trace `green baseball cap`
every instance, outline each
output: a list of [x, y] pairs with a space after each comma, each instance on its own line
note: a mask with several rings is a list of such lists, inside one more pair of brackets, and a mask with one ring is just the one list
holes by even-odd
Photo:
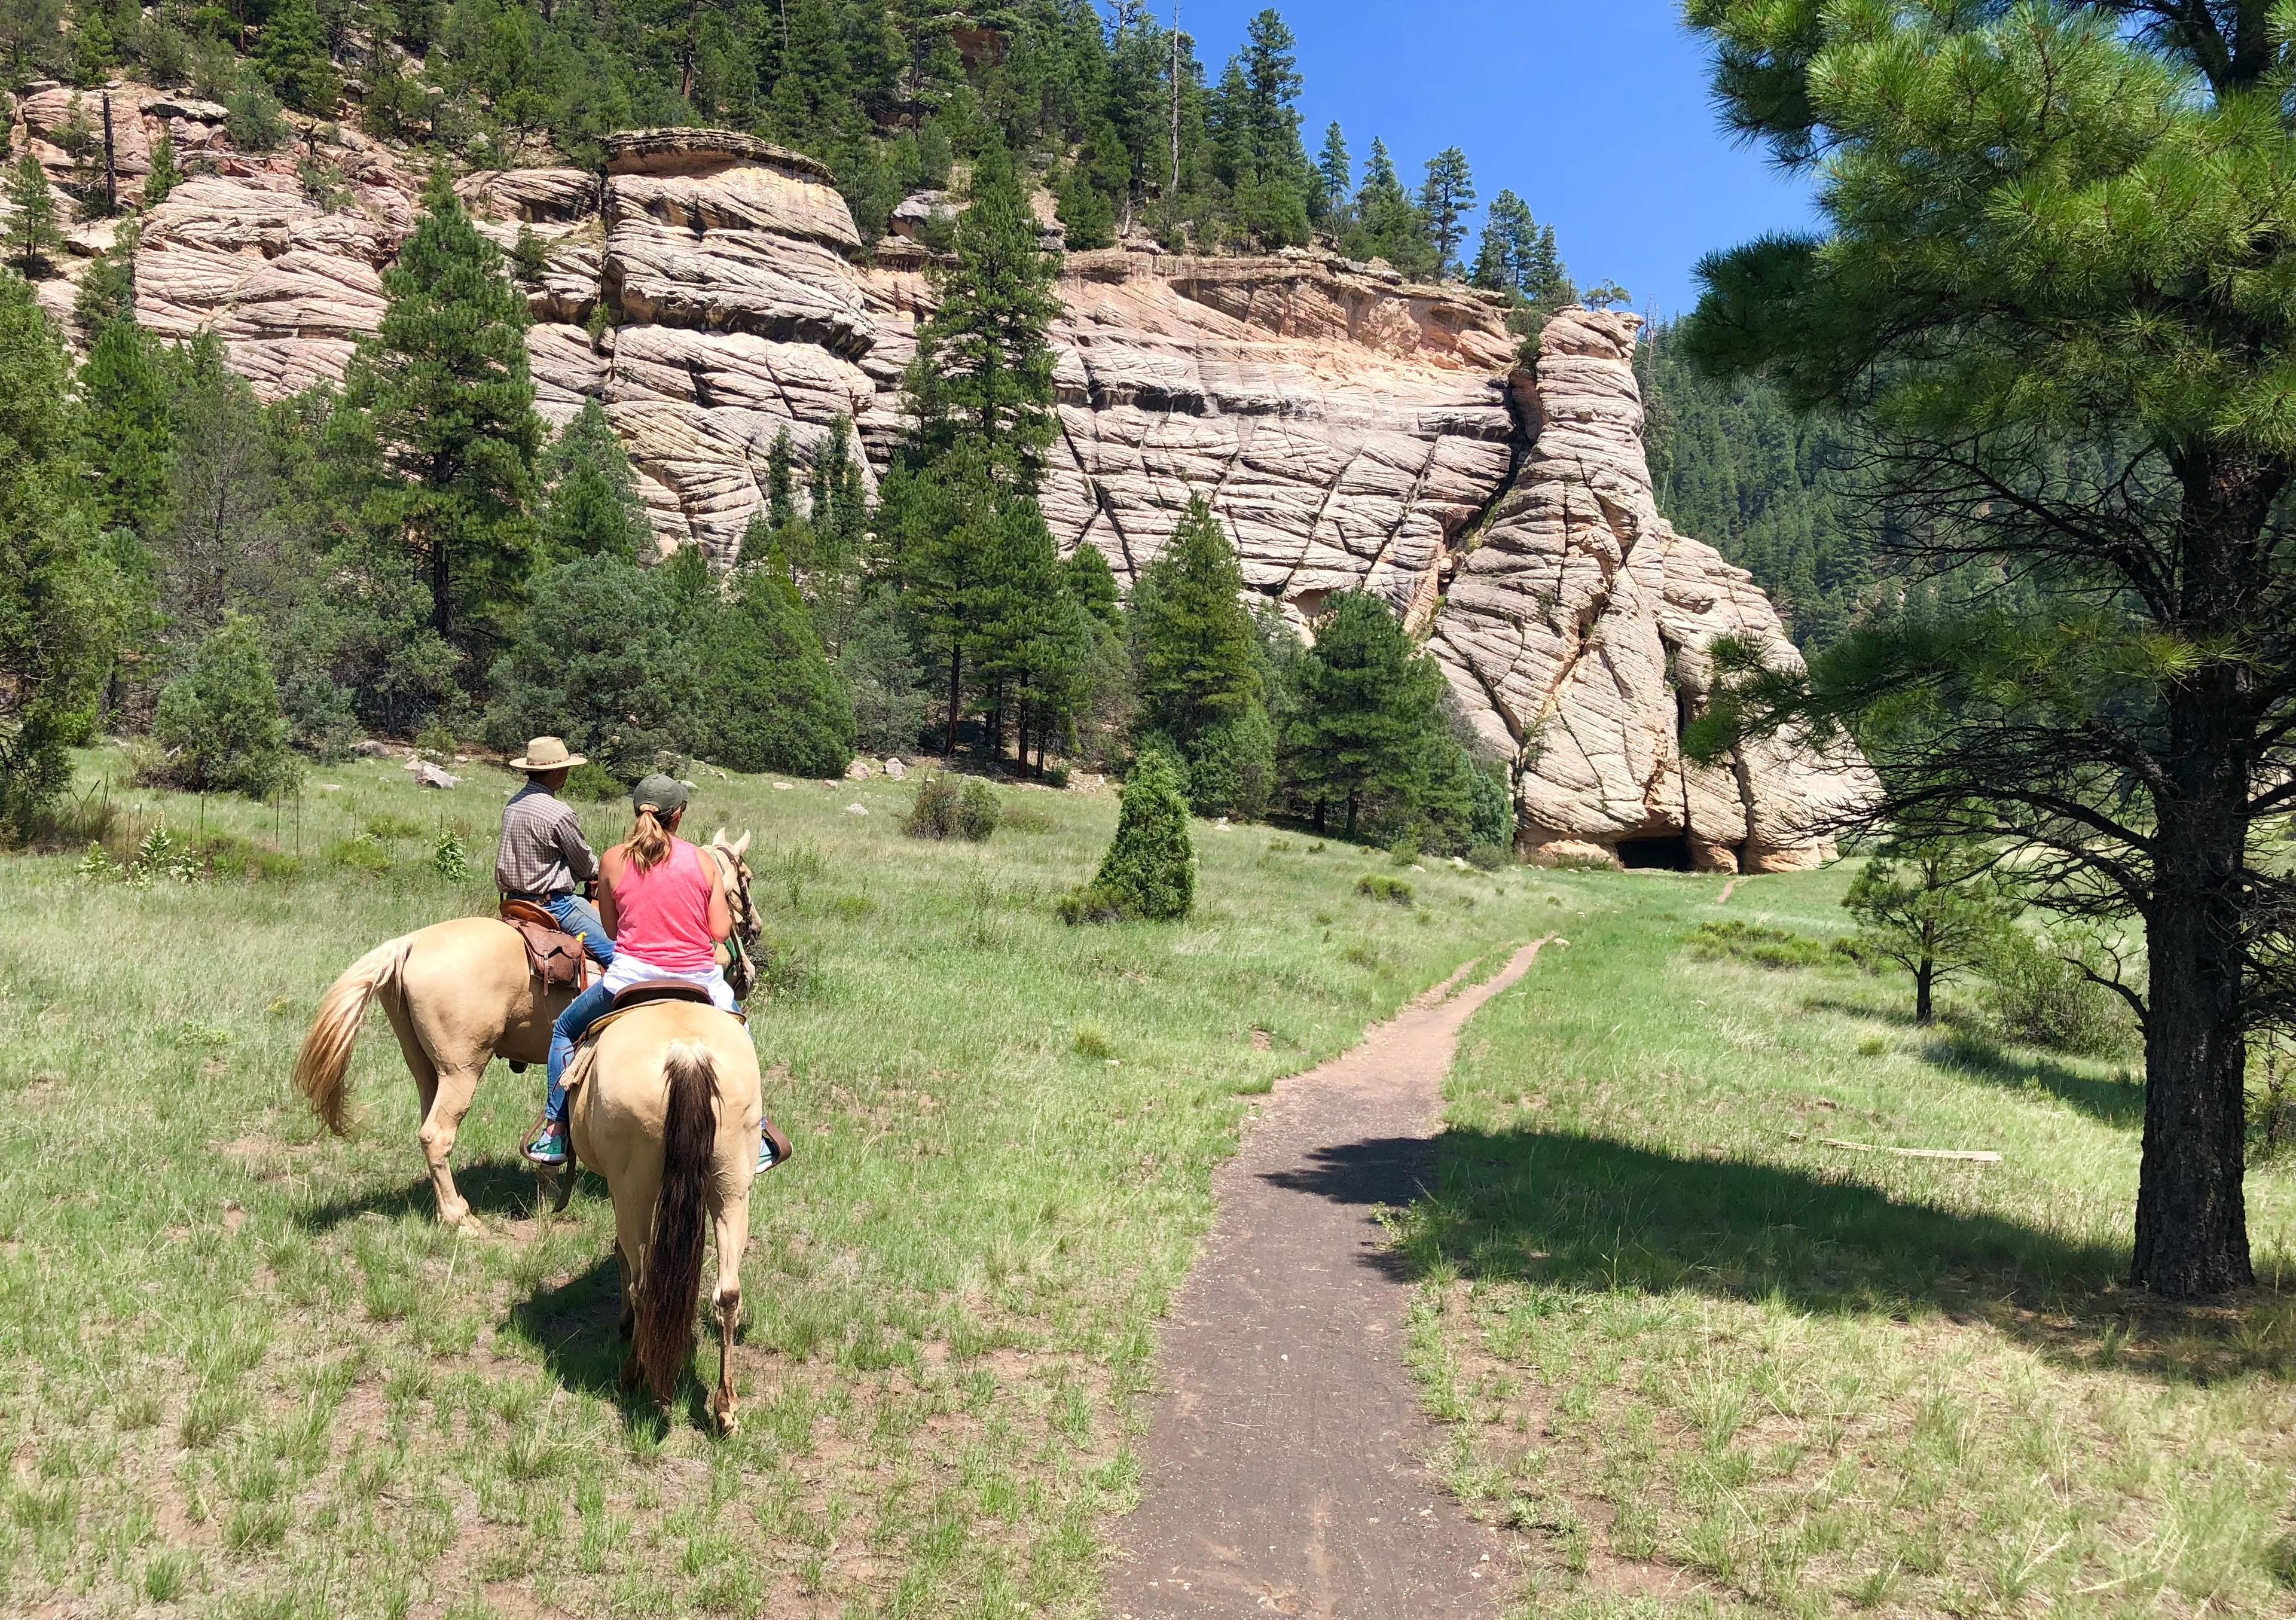
[[633, 810], [652, 810], [661, 816], [668, 816], [684, 809], [688, 802], [688, 790], [682, 782], [660, 773], [648, 776], [637, 783], [632, 792]]

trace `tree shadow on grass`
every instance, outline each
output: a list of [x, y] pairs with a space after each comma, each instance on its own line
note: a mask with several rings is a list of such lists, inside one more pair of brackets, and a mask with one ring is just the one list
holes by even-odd
[[[1930, 1314], [1989, 1325], [2063, 1364], [2111, 1365], [2161, 1377], [2207, 1377], [2247, 1368], [2288, 1376], [2296, 1371], [2296, 1350], [2243, 1351], [2235, 1342], [2253, 1307], [2271, 1314], [2270, 1298], [2192, 1308], [2160, 1303], [2121, 1289], [2128, 1253], [2118, 1244], [2085, 1243], [2002, 1217], [1901, 1200], [1863, 1182], [1780, 1165], [1677, 1155], [1586, 1135], [1453, 1129], [1436, 1139], [1424, 1194], [1407, 1205], [1393, 1247], [1365, 1251], [1365, 1262], [1410, 1282], [1446, 1270], [1473, 1281], [1505, 1281], [1593, 1295], [1694, 1293], [1749, 1302], [1779, 1301], [1806, 1314], [1911, 1319]], [[1411, 1139], [1377, 1139], [1321, 1150], [1309, 1168], [1271, 1178], [1280, 1184], [1348, 1204], [1397, 1206], [1405, 1167], [1426, 1148]]]
[[[521, 1159], [488, 1159], [455, 1167], [455, 1188], [477, 1215], [521, 1220], [535, 1213], [537, 1193], [534, 1167]], [[373, 1213], [391, 1221], [414, 1213], [435, 1216], [436, 1205], [429, 1177], [425, 1174], [401, 1185], [376, 1189], [318, 1204], [299, 1213], [296, 1219], [307, 1231], [326, 1231]]]
[[2132, 1131], [2143, 1125], [2146, 1092], [2141, 1081], [2122, 1082], [2085, 1075], [2049, 1057], [2013, 1053], [1985, 1039], [1962, 1032], [1930, 1043], [1922, 1053], [1925, 1063], [1950, 1073], [2012, 1090], [2037, 1088], [2104, 1124]]

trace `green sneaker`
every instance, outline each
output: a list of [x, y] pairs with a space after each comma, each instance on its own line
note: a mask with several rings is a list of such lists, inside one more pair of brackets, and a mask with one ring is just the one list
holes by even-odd
[[523, 1149], [526, 1158], [537, 1164], [546, 1166], [563, 1166], [570, 1157], [567, 1127], [564, 1122], [546, 1119], [541, 1122], [535, 1135]]

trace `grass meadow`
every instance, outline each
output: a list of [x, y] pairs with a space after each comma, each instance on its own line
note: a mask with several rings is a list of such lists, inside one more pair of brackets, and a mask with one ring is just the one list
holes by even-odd
[[[348, 1141], [323, 1136], [289, 1088], [290, 1060], [320, 992], [362, 950], [426, 922], [490, 909], [493, 827], [511, 778], [479, 765], [451, 792], [423, 791], [389, 760], [316, 768], [291, 806], [170, 797], [127, 787], [125, 757], [100, 751], [80, 760], [83, 802], [116, 818], [107, 872], [70, 851], [0, 861], [0, 1612], [240, 1617], [594, 1615], [1081, 1616], [1095, 1612], [1099, 1525], [1135, 1493], [1134, 1417], [1157, 1317], [1210, 1218], [1208, 1179], [1258, 1091], [1328, 1056], [1457, 965], [1545, 926], [1555, 885], [1527, 872], [1409, 874], [1414, 905], [1358, 892], [1389, 858], [1266, 828], [1199, 827], [1200, 910], [1186, 925], [1066, 928], [1052, 903], [1091, 870], [1115, 820], [1114, 796], [1007, 789], [1005, 826], [987, 846], [918, 843], [897, 829], [912, 784], [732, 778], [702, 769], [692, 829], [751, 828], [774, 991], [751, 1007], [772, 1110], [796, 1139], [796, 1158], [760, 1183], [744, 1278], [751, 1315], [736, 1357], [744, 1427], [722, 1443], [706, 1435], [696, 1386], [666, 1419], [618, 1399], [610, 1210], [594, 1178], [560, 1221], [539, 1220], [518, 1141], [539, 1104], [540, 1075], [490, 1072], [457, 1148], [458, 1178], [483, 1229], [440, 1229], [415, 1147], [414, 1093], [380, 1013], [372, 1013], [352, 1070], [361, 1121]], [[177, 849], [141, 883], [118, 870], [163, 820]], [[432, 851], [445, 832], [466, 843], [468, 876], [443, 875]], [[600, 844], [624, 830], [621, 805], [584, 810]]]
[[[2296, 1184], [2286, 1167], [2251, 1170], [2249, 1219], [2263, 1287], [2251, 1297], [2196, 1311], [2150, 1304], [2124, 1292], [2144, 1101], [2132, 1067], [1998, 1048], [1970, 1026], [1914, 1027], [1909, 979], [1836, 965], [1784, 969], [1703, 957], [1687, 942], [1702, 923], [1732, 918], [1816, 937], [1841, 932], [1847, 871], [1743, 881], [1724, 906], [1722, 879], [1651, 875], [1558, 877], [1570, 948], [1547, 950], [1524, 985], [1486, 1006], [1462, 1041], [1434, 1195], [1398, 1221], [1419, 1277], [1411, 1350], [1431, 1409], [1449, 1425], [1437, 1466], [1477, 1510], [1526, 1534], [1528, 1580], [1515, 1612], [1568, 1620], [1820, 1615], [2287, 1616], [2296, 1609]], [[1906, 1159], [1828, 1143], [1998, 1150], [2000, 1164]]]

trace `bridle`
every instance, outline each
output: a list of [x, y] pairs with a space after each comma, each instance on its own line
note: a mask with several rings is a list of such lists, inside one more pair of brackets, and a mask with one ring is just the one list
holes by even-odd
[[750, 875], [743, 860], [713, 840], [707, 847], [719, 868], [733, 912], [733, 932], [727, 942], [726, 981], [738, 999], [746, 999], [755, 984], [756, 972], [751, 955], [762, 933], [761, 919], [750, 894]]

